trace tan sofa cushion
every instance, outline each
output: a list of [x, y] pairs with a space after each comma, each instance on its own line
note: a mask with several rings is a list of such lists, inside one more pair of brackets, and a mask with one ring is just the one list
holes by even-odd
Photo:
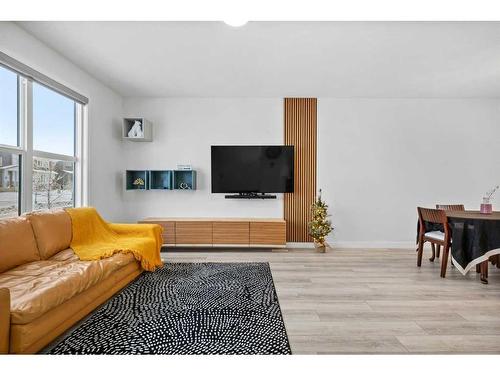
[[17, 266], [33, 261], [40, 260], [40, 256], [35, 239], [32, 228], [28, 220], [24, 217], [15, 217], [17, 218], [0, 219], [0, 273]]
[[14, 324], [11, 326], [10, 343], [10, 353], [35, 353], [50, 343], [56, 338], [107, 300], [114, 294], [126, 286], [142, 272], [142, 268], [138, 262], [132, 262], [116, 271], [106, 279], [83, 292], [27, 324]]
[[40, 254], [41, 259], [47, 259], [54, 255], [60, 251], [67, 249], [70, 245], [72, 237], [72, 229], [70, 216], [64, 210], [60, 209], [58, 210], [34, 212], [27, 215], [28, 219], [31, 223]]
[[42, 260], [22, 265], [0, 274], [0, 288], [9, 288], [11, 295], [11, 324], [25, 324], [30, 322], [75, 296], [110, 276], [115, 271], [135, 261], [132, 254], [117, 253], [111, 257], [95, 261], [80, 261], [71, 249], [67, 249], [46, 260]]

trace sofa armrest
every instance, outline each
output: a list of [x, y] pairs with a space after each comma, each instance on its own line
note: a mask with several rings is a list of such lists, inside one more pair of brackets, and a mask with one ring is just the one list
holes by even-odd
[[0, 354], [5, 354], [9, 352], [10, 332], [10, 293], [9, 289], [5, 288], [0, 288]]

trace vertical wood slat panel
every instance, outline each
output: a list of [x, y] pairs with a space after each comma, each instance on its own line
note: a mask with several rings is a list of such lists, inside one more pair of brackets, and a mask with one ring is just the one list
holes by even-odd
[[311, 219], [311, 206], [316, 196], [317, 130], [317, 98], [284, 98], [284, 135], [285, 145], [295, 145], [294, 193], [285, 193], [284, 216], [287, 225], [286, 232], [287, 242], [313, 242], [308, 233], [308, 223]]

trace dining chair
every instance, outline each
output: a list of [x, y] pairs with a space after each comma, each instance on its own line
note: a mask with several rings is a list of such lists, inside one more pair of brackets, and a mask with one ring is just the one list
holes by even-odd
[[[445, 277], [450, 246], [451, 244], [451, 235], [446, 214], [444, 210], [419, 207], [417, 207], [419, 222], [417, 267], [421, 267], [424, 243], [428, 242], [435, 245], [443, 246], [443, 255], [441, 263], [441, 277]], [[426, 231], [426, 223], [437, 224], [441, 224], [444, 231], [436, 230]]]
[[[440, 209], [446, 211], [465, 211], [465, 208], [463, 204], [436, 204], [436, 209]], [[432, 258], [432, 262], [436, 256], [439, 259], [440, 255], [441, 246], [432, 244], [432, 246], [431, 244], [433, 254], [431, 260]]]

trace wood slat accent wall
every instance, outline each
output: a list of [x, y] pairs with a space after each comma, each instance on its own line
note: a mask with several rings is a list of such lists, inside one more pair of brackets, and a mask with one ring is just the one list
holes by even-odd
[[308, 223], [311, 219], [311, 206], [314, 201], [316, 194], [317, 136], [317, 98], [284, 98], [284, 131], [285, 145], [295, 145], [294, 193], [286, 193], [284, 204], [284, 217], [286, 221], [286, 242], [313, 242], [308, 233]]

